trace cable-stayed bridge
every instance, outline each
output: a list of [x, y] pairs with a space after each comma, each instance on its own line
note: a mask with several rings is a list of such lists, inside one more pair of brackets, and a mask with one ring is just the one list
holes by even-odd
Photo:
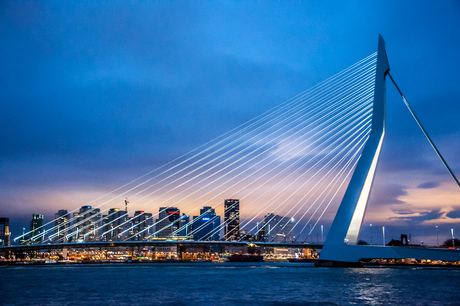
[[[384, 41], [380, 36], [378, 51], [308, 90], [188, 153], [72, 211], [63, 211], [53, 220], [15, 238], [30, 248], [39, 248], [45, 244], [52, 248], [78, 246], [83, 247], [114, 245], [201, 244], [237, 245], [251, 243], [269, 246], [277, 245], [284, 246], [322, 248], [321, 244], [307, 245], [324, 218], [334, 218], [328, 208], [340, 205], [324, 245], [320, 258], [327, 264], [338, 262], [355, 262], [363, 258], [428, 258], [460, 261], [459, 252], [427, 249], [362, 246], [357, 245], [364, 216], [385, 134], [385, 77], [390, 76]], [[454, 179], [458, 181], [415, 116], [414, 117]]]

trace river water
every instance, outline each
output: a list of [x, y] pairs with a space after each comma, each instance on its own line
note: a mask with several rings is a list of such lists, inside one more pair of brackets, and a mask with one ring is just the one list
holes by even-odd
[[127, 264], [1, 267], [0, 305], [209, 305], [460, 305], [460, 269], [413, 268], [314, 268], [310, 264], [293, 263], [216, 263], [172, 264]]

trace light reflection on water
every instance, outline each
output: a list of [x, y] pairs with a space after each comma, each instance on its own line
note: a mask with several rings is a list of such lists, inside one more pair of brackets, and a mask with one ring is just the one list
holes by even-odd
[[0, 305], [79, 305], [83, 304], [154, 305], [346, 305], [352, 304], [385, 305], [458, 305], [460, 294], [460, 270], [455, 270], [426, 268], [406, 269], [372, 268], [313, 268], [310, 264], [290, 263], [201, 263], [197, 264], [137, 264], [60, 266], [36, 266], [0, 268], [1, 284]]

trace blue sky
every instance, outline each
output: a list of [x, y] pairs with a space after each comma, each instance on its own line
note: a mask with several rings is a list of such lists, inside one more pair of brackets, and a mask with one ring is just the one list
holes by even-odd
[[[216, 137], [310, 87], [376, 51], [379, 32], [386, 41], [391, 73], [455, 173], [460, 177], [460, 123], [458, 119], [460, 111], [460, 56], [460, 6], [459, 2], [377, 1], [234, 2], [227, 1], [203, 2], [79, 2], [62, 1], [14, 3], [3, 1], [0, 5], [0, 62], [3, 72], [0, 76], [2, 119], [0, 125], [2, 140], [0, 178], [0, 215], [10, 218], [12, 231], [17, 233], [28, 221], [32, 213], [43, 213], [48, 221], [58, 208], [72, 209], [89, 201], [102, 192], [118, 186]], [[460, 206], [460, 193], [411, 118], [393, 86], [387, 84], [388, 132], [366, 221], [393, 227], [395, 235], [412, 229], [424, 237], [433, 237], [432, 227], [438, 223], [447, 236], [450, 228], [458, 225]]]

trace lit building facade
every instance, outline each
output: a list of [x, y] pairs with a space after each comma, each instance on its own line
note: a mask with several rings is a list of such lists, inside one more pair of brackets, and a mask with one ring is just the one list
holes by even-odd
[[90, 206], [82, 206], [79, 211], [78, 216], [78, 220], [76, 228], [77, 233], [76, 234], [77, 240], [83, 242], [93, 242], [100, 241], [99, 237], [100, 233], [99, 229], [102, 224], [102, 219], [100, 213], [100, 208], [94, 208], [94, 209]]
[[63, 243], [67, 242], [66, 236], [69, 234], [69, 215], [67, 211], [68, 210], [60, 210], [55, 214], [54, 227], [54, 234], [55, 234], [53, 239], [55, 243]]
[[182, 216], [180, 216], [180, 223], [179, 227], [180, 231], [179, 232], [179, 236], [184, 237], [188, 237], [191, 235], [191, 231], [190, 216], [188, 215], [182, 214]]
[[108, 215], [104, 215], [102, 221], [102, 230], [101, 237], [103, 241], [119, 241], [126, 240], [131, 237], [129, 231], [132, 226], [130, 222], [128, 222], [128, 213], [117, 208], [111, 208], [108, 213]]
[[155, 227], [156, 231], [156, 237], [164, 238], [174, 236], [179, 236], [179, 233], [176, 232], [179, 227], [180, 223], [180, 210], [175, 207], [159, 207], [159, 216], [155, 223], [156, 223]]
[[152, 215], [151, 213], [147, 213], [143, 211], [136, 211], [133, 218], [132, 219], [132, 230], [130, 231], [133, 238], [131, 240], [139, 241], [143, 241], [148, 239], [150, 235], [154, 232], [154, 230], [152, 226], [153, 224], [153, 220]]
[[220, 236], [219, 234], [220, 232], [219, 228], [220, 224], [220, 216], [217, 216], [214, 209], [211, 207], [203, 207], [200, 211], [200, 215], [193, 217], [192, 231], [194, 240], [219, 240]]
[[42, 228], [44, 216], [40, 214], [32, 214], [32, 219], [30, 223], [30, 235], [31, 243], [34, 244], [38, 244], [42, 243], [43, 237], [42, 238], [43, 228]]
[[263, 229], [259, 233], [263, 230], [264, 241], [269, 242], [291, 242], [294, 238], [294, 234], [293, 230], [294, 222], [292, 218], [287, 217], [283, 217], [270, 213], [264, 217], [263, 225]]
[[239, 208], [239, 204], [240, 204], [238, 199], [224, 199], [224, 211], [225, 233], [225, 240], [238, 240], [240, 236], [240, 232], [239, 227], [240, 223]]
[[10, 239], [9, 222], [9, 218], [0, 218], [0, 246], [9, 246], [10, 244]]

